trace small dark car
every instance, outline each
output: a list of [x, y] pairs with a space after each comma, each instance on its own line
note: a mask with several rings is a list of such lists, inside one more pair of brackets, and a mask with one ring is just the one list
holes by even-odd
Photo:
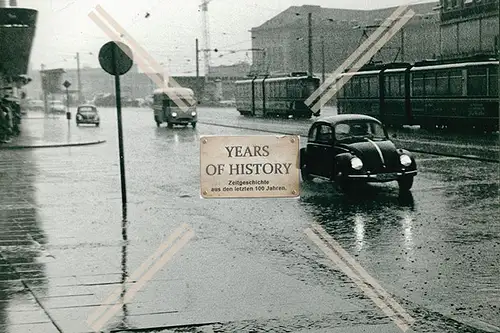
[[301, 174], [304, 181], [317, 177], [326, 178], [336, 182], [342, 190], [347, 191], [356, 183], [380, 182], [398, 181], [400, 190], [408, 191], [412, 188], [414, 176], [418, 173], [415, 159], [409, 152], [403, 149], [398, 149], [389, 138], [386, 130], [380, 121], [369, 116], [354, 114], [344, 114], [321, 119], [314, 122], [309, 130], [307, 147], [300, 150], [300, 158]]
[[76, 116], [76, 123], [78, 127], [81, 124], [94, 124], [95, 126], [99, 126], [100, 124], [100, 119], [99, 114], [97, 109], [94, 105], [90, 105], [84, 104], [86, 105], [82, 105], [78, 106]]

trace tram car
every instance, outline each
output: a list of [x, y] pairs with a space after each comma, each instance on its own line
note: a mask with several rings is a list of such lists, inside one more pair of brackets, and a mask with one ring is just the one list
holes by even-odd
[[423, 61], [412, 64], [400, 63], [369, 65], [354, 73], [342, 73], [339, 78], [346, 82], [340, 90], [337, 99], [337, 109], [339, 114], [353, 113], [366, 114], [378, 118], [389, 126], [417, 125], [427, 129], [446, 128], [460, 132], [474, 130], [485, 132], [498, 131], [499, 114], [498, 79], [499, 60], [494, 58], [482, 57], [466, 59], [459, 61]]
[[320, 86], [320, 79], [315, 77], [311, 77], [301, 71], [284, 76], [270, 77], [255, 77], [251, 79], [236, 81], [236, 107], [240, 114], [246, 116], [262, 117], [303, 118], [311, 118], [312, 114], [312, 110], [305, 104], [306, 99]]

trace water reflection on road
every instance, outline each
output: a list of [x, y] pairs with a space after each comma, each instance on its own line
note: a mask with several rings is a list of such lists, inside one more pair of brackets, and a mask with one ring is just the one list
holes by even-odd
[[493, 282], [500, 266], [498, 255], [500, 237], [498, 227], [494, 228], [491, 214], [499, 208], [494, 203], [493, 188], [499, 189], [496, 185], [474, 184], [480, 181], [478, 173], [472, 183], [470, 178], [457, 183], [456, 179], [450, 184], [447, 180], [450, 174], [464, 174], [462, 170], [471, 167], [465, 162], [461, 162], [446, 170], [434, 175], [429, 179], [425, 173], [421, 174], [412, 192], [402, 196], [396, 186], [391, 184], [367, 186], [355, 195], [349, 197], [339, 194], [329, 182], [316, 182], [304, 184], [301, 201], [307, 212], [372, 274], [390, 292], [400, 297], [446, 315], [468, 318], [472, 317], [494, 325], [500, 325], [499, 318], [493, 314], [500, 305], [498, 299], [494, 302], [493, 295], [500, 295], [499, 282]]
[[49, 321], [47, 317], [43, 312], [35, 311], [37, 304], [35, 296], [42, 297], [48, 294], [46, 263], [54, 260], [45, 250], [45, 245], [48, 241], [45, 232], [42, 228], [41, 221], [36, 205], [36, 193], [35, 180], [37, 176], [37, 166], [30, 151], [17, 152], [11, 151], [5, 151], [1, 153], [4, 158], [0, 163], [0, 332], [6, 332], [23, 329], [43, 332]]

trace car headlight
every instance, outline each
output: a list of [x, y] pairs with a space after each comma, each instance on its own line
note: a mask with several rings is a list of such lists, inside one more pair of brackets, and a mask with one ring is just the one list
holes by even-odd
[[191, 114], [193, 117], [196, 116], [196, 112], [194, 110]]
[[351, 159], [351, 167], [356, 170], [360, 170], [363, 166], [363, 164], [360, 158], [356, 157], [355, 157]]
[[176, 112], [172, 112], [171, 114], [174, 118], [175, 116], [176, 118], [177, 114]]
[[406, 167], [410, 166], [412, 162], [410, 157], [408, 155], [404, 154], [400, 156], [400, 163], [404, 166]]

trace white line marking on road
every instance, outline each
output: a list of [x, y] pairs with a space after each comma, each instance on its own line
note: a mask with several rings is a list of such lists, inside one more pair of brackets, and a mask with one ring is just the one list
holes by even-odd
[[[161, 245], [132, 275], [131, 277], [126, 280], [126, 283], [131, 283], [131, 289], [127, 290], [120, 303], [118, 297], [121, 293], [121, 289], [117, 288], [106, 300], [103, 304], [110, 304], [111, 301], [115, 300], [115, 304], [111, 307], [104, 305], [95, 310], [93, 315], [88, 318], [87, 323], [98, 333], [102, 328], [117, 311], [119, 311], [121, 304], [125, 304], [130, 302], [138, 291], [143, 288], [146, 283], [181, 249], [188, 243], [190, 239], [194, 237], [194, 231], [189, 228], [185, 223], [171, 234], [166, 242]], [[173, 242], [182, 234], [183, 230], [187, 232], [175, 243]], [[146, 268], [151, 265], [141, 278], [134, 283], [137, 278], [142, 275]], [[171, 248], [158, 259], [156, 258], [160, 255], [169, 247]], [[104, 311], [105, 307], [108, 310]]]
[[[116, 33], [106, 26], [103, 20], [98, 17], [96, 13], [90, 12], [88, 15], [101, 29], [104, 32], [115, 42], [119, 42], [123, 39], [128, 39], [133, 53], [137, 55], [133, 57], [134, 60], [145, 74], [149, 76], [152, 81], [160, 88], [167, 88], [169, 85], [175, 87], [181, 87], [176, 81], [167, 74], [165, 69], [162, 68], [160, 64], [155, 61], [153, 57], [142, 48], [139, 43], [128, 34], [101, 6], [96, 6], [95, 11], [103, 16], [114, 29], [115, 29]], [[168, 96], [184, 111], [188, 111], [188, 106], [175, 94], [171, 92], [167, 92]], [[196, 103], [190, 96], [184, 96], [192, 106]], [[154, 73], [149, 72], [153, 68]]]
[[306, 234], [327, 256], [333, 262], [349, 277], [355, 282], [358, 286], [388, 317], [392, 319], [403, 332], [406, 332], [416, 320], [408, 314], [379, 284], [376, 280], [372, 277], [323, 229], [318, 224], [313, 224], [312, 227], [305, 230]]
[[415, 13], [413, 10], [409, 10], [404, 16], [400, 18], [378, 42], [371, 48], [369, 52], [362, 56], [360, 60], [346, 73], [347, 75], [342, 77], [342, 79], [338, 81], [330, 88], [326, 94], [322, 96], [320, 100], [316, 103], [314, 105], [311, 109], [313, 113], [317, 113], [321, 107], [323, 107], [349, 80], [353, 73], [357, 71], [369, 61], [383, 46], [386, 43], [415, 15]]
[[344, 63], [337, 68], [321, 85], [317, 90], [313, 92], [311, 96], [307, 100], [306, 98], [305, 104], [309, 106], [332, 84], [337, 80], [337, 76], [350, 66], [375, 40], [381, 36], [384, 31], [391, 25], [393, 21], [397, 19], [409, 6], [405, 5], [397, 8], [376, 31], [355, 50]]

